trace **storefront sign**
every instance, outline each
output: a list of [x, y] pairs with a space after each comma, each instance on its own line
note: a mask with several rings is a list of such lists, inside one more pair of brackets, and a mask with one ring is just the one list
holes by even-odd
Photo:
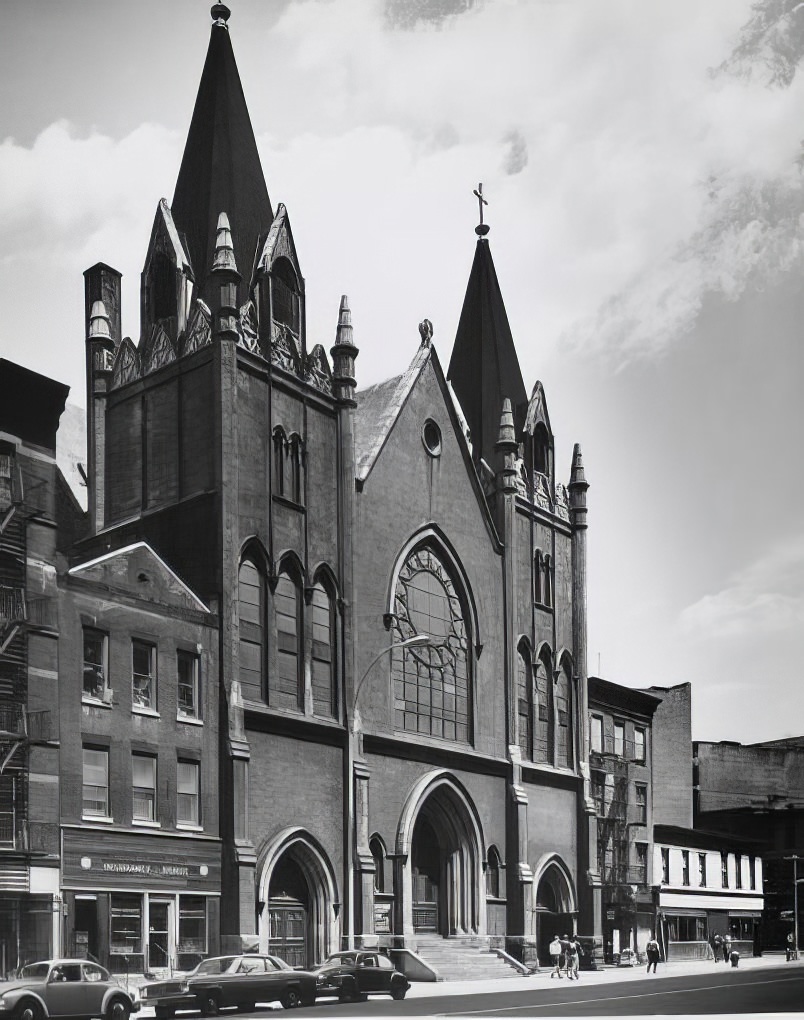
[[177, 865], [123, 862], [116, 862], [104, 861], [102, 867], [105, 872], [111, 872], [121, 874], [133, 874], [149, 876], [176, 877], [188, 877], [191, 869], [183, 865]]

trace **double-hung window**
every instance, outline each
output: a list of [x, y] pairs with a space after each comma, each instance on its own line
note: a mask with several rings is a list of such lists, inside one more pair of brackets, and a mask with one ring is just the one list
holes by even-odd
[[182, 825], [198, 826], [200, 822], [200, 767], [198, 762], [179, 760], [177, 768], [177, 824]]
[[108, 688], [107, 647], [107, 635], [101, 631], [86, 626], [83, 630], [83, 693], [84, 697], [102, 700]]
[[156, 821], [156, 786], [157, 762], [154, 756], [140, 754], [132, 754], [132, 790], [133, 796], [132, 817], [134, 821], [143, 821], [152, 822]]
[[699, 887], [706, 887], [707, 883], [707, 871], [706, 867], [707, 857], [706, 853], [698, 853], [698, 859]]
[[592, 714], [591, 721], [590, 744], [592, 751], [603, 752], [603, 717]]
[[633, 760], [638, 763], [644, 763], [646, 760], [646, 744], [645, 729], [639, 727], [635, 727], [634, 732], [634, 751]]
[[682, 850], [682, 885], [686, 886], [690, 886], [690, 854], [689, 850]]
[[177, 650], [177, 670], [178, 680], [177, 703], [179, 717], [196, 719], [200, 718], [199, 659], [197, 655], [181, 650]]
[[142, 640], [134, 639], [132, 643], [132, 707], [156, 710], [157, 706], [156, 673], [156, 646]]
[[636, 822], [643, 825], [647, 824], [647, 786], [642, 784], [635, 784], [636, 814]]
[[84, 746], [83, 751], [83, 766], [82, 815], [109, 818], [109, 750]]
[[619, 757], [624, 757], [625, 749], [625, 727], [623, 722], [614, 722], [614, 753]]

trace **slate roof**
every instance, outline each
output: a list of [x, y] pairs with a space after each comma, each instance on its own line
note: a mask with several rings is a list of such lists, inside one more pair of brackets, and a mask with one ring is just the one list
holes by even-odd
[[430, 347], [420, 347], [405, 373], [356, 392], [357, 407], [355, 413], [355, 456], [357, 477], [361, 482], [367, 477], [417, 379], [430, 358]]
[[185, 239], [185, 245], [197, 282], [202, 286], [211, 267], [215, 247], [216, 227], [219, 214], [225, 211], [230, 221], [237, 268], [244, 280], [243, 290], [248, 286], [259, 242], [269, 229], [274, 218], [227, 26], [216, 22], [212, 24], [210, 40], [171, 208], [175, 224]]
[[478, 241], [447, 374], [463, 411], [471, 433], [474, 460], [483, 458], [489, 464], [494, 464], [494, 448], [497, 441], [503, 400], [509, 397], [513, 407], [517, 439], [521, 439], [527, 411], [528, 399], [488, 241], [482, 236]]

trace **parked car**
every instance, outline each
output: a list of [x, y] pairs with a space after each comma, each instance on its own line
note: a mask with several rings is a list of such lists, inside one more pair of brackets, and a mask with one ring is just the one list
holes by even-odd
[[33, 963], [22, 968], [17, 978], [0, 982], [0, 1018], [12, 1017], [16, 1020], [43, 1020], [47, 1017], [56, 1018], [81, 1016], [109, 1020], [128, 1020], [129, 1015], [141, 1009], [136, 993], [130, 993], [102, 967], [90, 961], [70, 959], [60, 959]]
[[394, 1000], [404, 999], [410, 984], [405, 976], [397, 971], [389, 958], [378, 952], [358, 951], [333, 953], [315, 972], [317, 984], [316, 996], [337, 996], [342, 1002], [355, 1001], [376, 993], [390, 994]]
[[147, 983], [140, 988], [142, 1006], [154, 1007], [157, 1020], [172, 1018], [178, 1009], [197, 1009], [205, 1016], [217, 1016], [221, 1007], [236, 1006], [242, 1009], [253, 1009], [256, 1003], [278, 1001], [286, 1008], [314, 1004], [316, 996], [316, 975], [307, 971], [295, 970], [279, 957], [245, 954], [210, 958], [203, 961], [190, 973], [167, 980]]

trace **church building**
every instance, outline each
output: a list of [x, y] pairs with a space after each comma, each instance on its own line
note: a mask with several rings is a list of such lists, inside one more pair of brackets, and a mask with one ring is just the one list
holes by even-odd
[[[96, 822], [122, 838], [129, 829], [166, 864], [104, 863], [108, 894], [93, 921], [103, 933], [115, 895], [138, 914], [142, 963], [255, 947], [309, 967], [331, 952], [358, 944], [388, 949], [409, 974], [448, 972], [451, 953], [492, 948], [514, 961], [547, 962], [547, 944], [555, 933], [601, 934], [595, 807], [590, 788], [586, 648], [586, 478], [578, 444], [570, 464], [558, 465], [543, 384], [525, 388], [482, 214], [458, 328], [446, 372], [426, 321], [412, 325], [411, 364], [395, 379], [359, 387], [359, 338], [346, 295], [333, 312], [333, 346], [311, 345], [306, 334], [304, 252], [296, 250], [289, 211], [270, 200], [232, 48], [228, 8], [214, 4], [209, 46], [172, 203], [158, 203], [143, 265], [139, 342], [121, 336], [120, 274], [101, 262], [85, 272], [89, 511], [82, 536], [64, 548], [61, 643], [80, 643], [96, 687], [76, 689], [76, 725], [61, 735], [61, 778], [95, 790]], [[134, 659], [119, 656], [116, 677], [106, 678], [104, 637], [113, 611]], [[72, 830], [71, 883], [93, 873], [91, 841]], [[65, 916], [64, 950], [81, 929], [94, 891], [85, 887]], [[135, 817], [120, 814], [102, 797], [118, 783], [134, 788]], [[157, 904], [161, 945], [148, 946], [150, 902]], [[114, 751], [120, 740], [129, 741], [133, 765]], [[130, 892], [156, 883], [139, 908]]]

